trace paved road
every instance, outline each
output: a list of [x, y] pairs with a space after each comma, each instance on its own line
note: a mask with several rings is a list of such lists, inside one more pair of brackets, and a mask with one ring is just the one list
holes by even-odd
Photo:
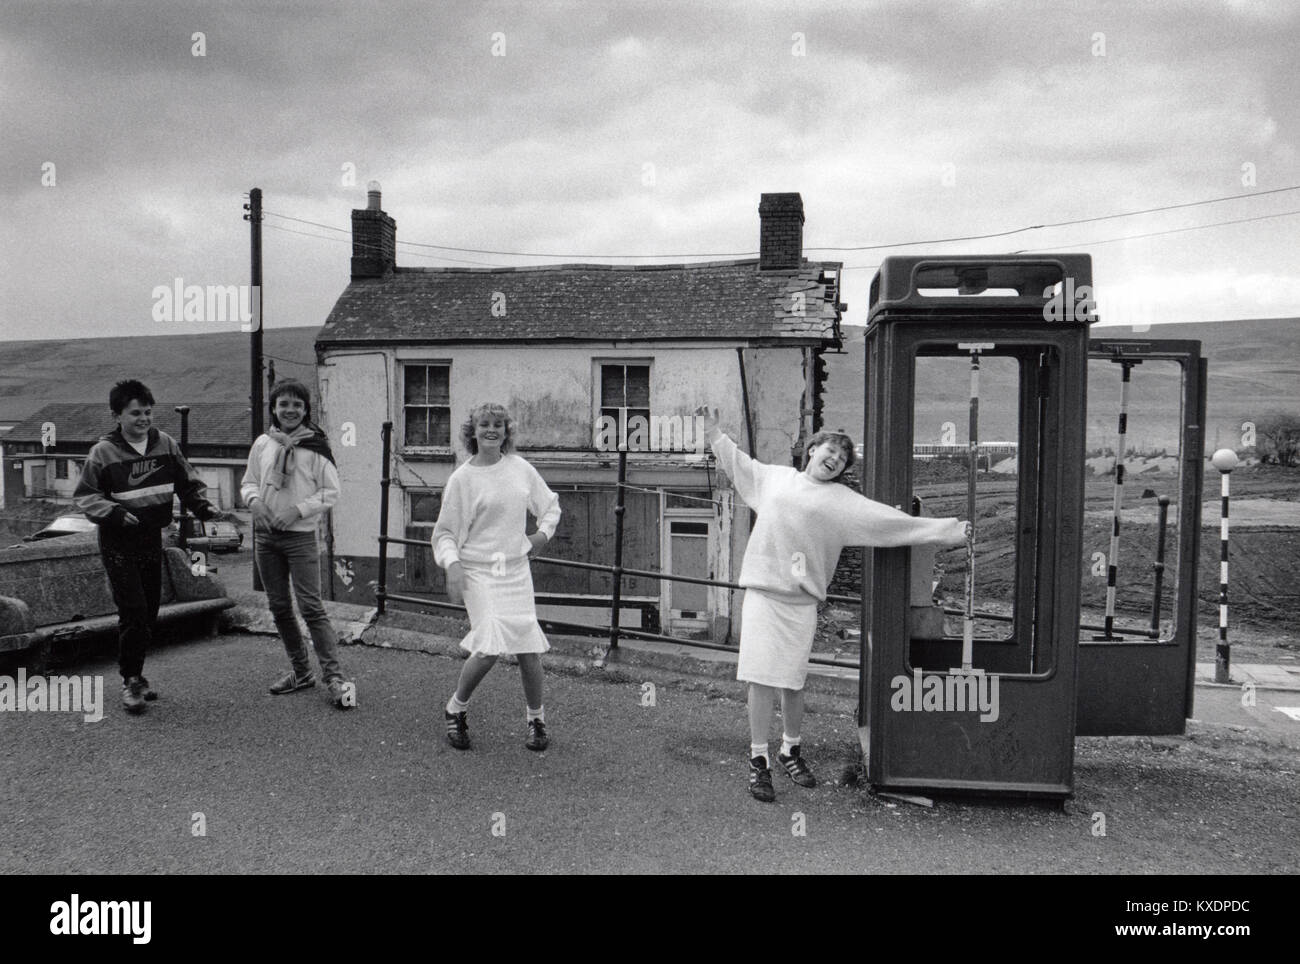
[[1196, 690], [1193, 711], [1193, 720], [1234, 728], [1260, 738], [1273, 738], [1300, 742], [1300, 697], [1300, 692], [1272, 690], [1260, 687], [1247, 696], [1240, 688], [1232, 686], [1209, 686], [1199, 685]]
[[[348, 714], [332, 709], [320, 690], [272, 698], [265, 687], [284, 667], [277, 640], [255, 636], [225, 636], [162, 648], [151, 655], [146, 673], [164, 695], [142, 718], [127, 717], [116, 703], [115, 666], [103, 661], [76, 670], [105, 674], [111, 700], [102, 723], [49, 713], [0, 713], [0, 872], [671, 872], [959, 872], [1294, 873], [1300, 869], [1300, 752], [1294, 739], [1217, 724], [1194, 725], [1190, 739], [1080, 739], [1076, 756], [1077, 797], [1064, 812], [1037, 804], [942, 800], [934, 810], [893, 804], [833, 781], [856, 757], [856, 731], [850, 716], [809, 715], [806, 753], [825, 782], [810, 792], [779, 778], [777, 805], [762, 806], [746, 795], [744, 707], [697, 691], [659, 686], [654, 707], [643, 706], [641, 685], [548, 673], [547, 708], [555, 743], [543, 756], [524, 750], [523, 702], [516, 668], [499, 665], [476, 696], [470, 717], [476, 750], [460, 754], [441, 741], [441, 707], [460, 667], [456, 659], [353, 646], [343, 652], [359, 684], [361, 708]], [[1096, 814], [1104, 814], [1106, 834], [1098, 836]], [[207, 835], [192, 835], [201, 813]]]

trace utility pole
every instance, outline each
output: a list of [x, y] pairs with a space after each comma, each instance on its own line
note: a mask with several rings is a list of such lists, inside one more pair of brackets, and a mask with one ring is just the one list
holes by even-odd
[[[263, 399], [262, 376], [263, 354], [262, 315], [262, 247], [261, 243], [262, 193], [260, 188], [252, 188], [246, 205], [244, 219], [250, 221], [251, 259], [251, 285], [256, 307], [252, 324], [250, 346], [251, 392], [250, 444], [255, 441], [263, 432]], [[253, 589], [260, 592], [264, 589], [256, 563], [253, 567]], [[250, 526], [250, 550], [256, 559], [256, 529]]]
[[262, 386], [263, 356], [263, 337], [261, 288], [262, 282], [262, 245], [261, 241], [262, 193], [259, 188], [252, 188], [249, 195], [249, 202], [244, 205], [246, 212], [244, 219], [250, 221], [251, 249], [251, 284], [256, 304], [250, 343], [251, 394], [250, 398], [251, 406], [250, 443], [256, 440], [263, 432], [263, 390]]

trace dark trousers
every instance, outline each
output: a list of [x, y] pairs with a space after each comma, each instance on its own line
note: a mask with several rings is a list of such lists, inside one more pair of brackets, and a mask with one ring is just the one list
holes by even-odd
[[142, 675], [146, 651], [153, 639], [161, 595], [162, 564], [161, 533], [157, 531], [140, 542], [128, 544], [100, 541], [100, 552], [109, 580], [114, 601], [118, 609], [119, 667], [124, 681], [134, 676]]

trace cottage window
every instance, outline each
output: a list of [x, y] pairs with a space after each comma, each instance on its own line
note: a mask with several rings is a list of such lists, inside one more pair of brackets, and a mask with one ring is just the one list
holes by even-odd
[[404, 394], [403, 401], [404, 445], [415, 447], [438, 447], [449, 448], [451, 444], [451, 418], [449, 388], [450, 364], [408, 364], [403, 365]]
[[650, 364], [618, 364], [602, 363], [600, 367], [600, 415], [614, 418], [620, 426], [627, 424], [635, 416], [640, 416], [648, 422], [650, 411]]

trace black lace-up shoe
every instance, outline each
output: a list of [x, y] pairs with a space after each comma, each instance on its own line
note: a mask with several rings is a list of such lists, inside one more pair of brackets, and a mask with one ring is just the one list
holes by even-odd
[[147, 688], [141, 677], [135, 675], [124, 682], [122, 693], [123, 706], [128, 713], [139, 714], [144, 712], [146, 705], [145, 693]]
[[539, 752], [546, 750], [549, 744], [549, 739], [546, 733], [545, 723], [539, 719], [528, 720], [528, 737], [524, 745], [530, 750]]
[[765, 757], [759, 756], [750, 759], [749, 789], [752, 796], [757, 800], [770, 803], [776, 801], [771, 772]]
[[448, 741], [452, 747], [462, 751], [470, 748], [470, 741], [467, 723], [467, 713], [464, 711], [454, 714], [445, 711], [445, 716]]
[[791, 755], [779, 754], [777, 759], [794, 783], [806, 788], [816, 787], [817, 780], [806, 763], [801, 757], [799, 744], [791, 747]]

